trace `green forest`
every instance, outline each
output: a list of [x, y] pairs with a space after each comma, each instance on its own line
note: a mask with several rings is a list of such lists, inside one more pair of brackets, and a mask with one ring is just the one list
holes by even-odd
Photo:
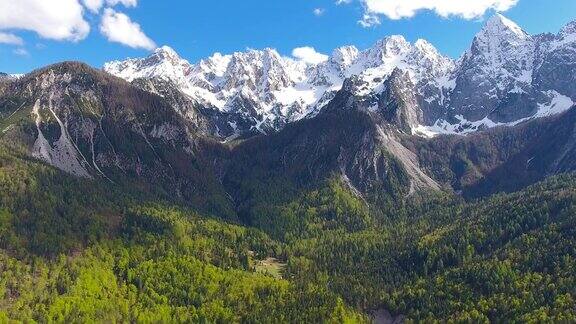
[[353, 323], [370, 322], [372, 312], [383, 310], [412, 322], [576, 322], [576, 175], [557, 176], [518, 192], [470, 201], [448, 194], [430, 195], [392, 206], [370, 203], [352, 193], [339, 178], [333, 177], [317, 186], [295, 192], [277, 183], [276, 192], [290, 191], [289, 199], [267, 199], [265, 190], [257, 193], [236, 224], [130, 187], [99, 180], [76, 179], [28, 157], [17, 149], [0, 145], [0, 323], [171, 322], [228, 323]]

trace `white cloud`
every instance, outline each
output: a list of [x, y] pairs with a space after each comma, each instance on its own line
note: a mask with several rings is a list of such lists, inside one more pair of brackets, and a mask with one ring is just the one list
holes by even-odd
[[337, 0], [336, 3], [338, 5], [344, 4], [348, 4], [352, 2], [352, 0]]
[[304, 62], [312, 64], [317, 64], [326, 61], [329, 57], [326, 55], [317, 52], [314, 48], [310, 47], [298, 47], [300, 48], [295, 48], [292, 52], [292, 56]]
[[[91, 28], [84, 15], [89, 11], [97, 15], [101, 15], [101, 22], [100, 29], [102, 33], [109, 41], [123, 44], [135, 48], [155, 49], [155, 43], [143, 33], [139, 24], [132, 22], [127, 15], [115, 11], [111, 8], [120, 4], [126, 7], [134, 7], [138, 6], [138, 0], [0, 0], [0, 43], [21, 46], [25, 43], [16, 33], [23, 30], [34, 32], [43, 38], [64, 41], [79, 41], [85, 39], [89, 33]], [[17, 49], [23, 55], [25, 49]], [[109, 7], [102, 12], [101, 12], [102, 7]]]
[[371, 13], [367, 13], [363, 15], [362, 19], [357, 22], [363, 27], [366, 28], [381, 24], [380, 19], [377, 15]]
[[138, 3], [138, 0], [108, 0], [106, 1], [109, 6], [114, 6], [118, 4], [121, 4], [127, 7], [136, 7]]
[[0, 30], [10, 30], [15, 29], [32, 31], [44, 38], [59, 40], [63, 40], [78, 41], [84, 39], [88, 34], [90, 30], [89, 24], [84, 20], [83, 13], [83, 8], [78, 0], [0, 0]]
[[136, 7], [138, 3], [137, 4], [138, 0], [82, 0], [85, 6], [91, 11], [95, 13], [98, 13], [101, 8], [106, 4], [108, 6], [112, 7], [117, 5], [120, 4], [124, 5], [126, 7]]
[[[361, 0], [366, 8], [366, 15], [376, 15], [380, 14], [392, 19], [399, 19], [412, 17], [418, 12], [422, 10], [427, 10], [432, 11], [442, 17], [457, 16], [466, 19], [472, 19], [480, 17], [485, 14], [488, 10], [493, 10], [501, 12], [509, 9], [516, 5], [519, 0]], [[347, 0], [338, 0], [340, 2]]]
[[154, 49], [156, 45], [141, 29], [140, 25], [134, 22], [125, 14], [117, 12], [109, 8], [104, 11], [100, 27], [100, 30], [105, 37], [110, 41], [119, 43], [134, 48], [142, 48], [150, 50]]
[[29, 52], [26, 49], [22, 48], [18, 48], [13, 51], [13, 53], [19, 56], [29, 56]]
[[104, 3], [104, 0], [83, 0], [84, 6], [90, 10], [91, 11], [96, 13], [100, 10]]
[[317, 8], [313, 10], [314, 15], [318, 16], [322, 16], [324, 14], [325, 10], [326, 9], [321, 8]]
[[24, 41], [19, 37], [13, 34], [9, 33], [0, 32], [0, 43], [5, 44], [16, 45], [20, 45], [20, 46], [24, 44]]

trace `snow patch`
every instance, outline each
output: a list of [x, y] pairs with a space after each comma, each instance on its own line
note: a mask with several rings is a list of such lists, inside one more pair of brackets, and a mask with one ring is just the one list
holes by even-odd
[[499, 126], [515, 126], [519, 124], [536, 118], [547, 117], [563, 113], [573, 107], [575, 103], [572, 99], [553, 90], [544, 93], [548, 98], [547, 102], [538, 104], [538, 111], [532, 116], [507, 123], [498, 123], [493, 121], [486, 117], [481, 120], [472, 122], [467, 120], [461, 115], [454, 116], [459, 122], [455, 124], [451, 124], [445, 120], [441, 119], [437, 120], [432, 126], [419, 125], [413, 128], [412, 133], [415, 135], [431, 138], [442, 134], [461, 135], [465, 135], [474, 132]]
[[538, 111], [534, 117], [545, 117], [553, 115], [559, 114], [568, 110], [575, 105], [574, 101], [570, 98], [557, 92], [553, 90], [551, 91], [547, 91], [546, 93], [550, 99], [550, 103], [542, 103], [538, 104]]

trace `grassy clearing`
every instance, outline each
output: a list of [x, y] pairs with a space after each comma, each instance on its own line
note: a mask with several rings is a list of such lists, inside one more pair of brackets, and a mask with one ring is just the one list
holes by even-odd
[[282, 279], [283, 271], [287, 264], [281, 262], [275, 258], [270, 257], [263, 260], [257, 261], [255, 266], [256, 272], [273, 276], [273, 277], [278, 279]]

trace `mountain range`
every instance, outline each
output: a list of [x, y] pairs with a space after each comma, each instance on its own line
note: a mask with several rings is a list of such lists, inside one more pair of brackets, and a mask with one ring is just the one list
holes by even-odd
[[[576, 65], [576, 23], [568, 24], [559, 34], [531, 36], [505, 17], [496, 14], [477, 35], [470, 49], [457, 61], [444, 57], [430, 44], [422, 39], [410, 45], [402, 36], [389, 36], [363, 52], [351, 47], [338, 48], [324, 63], [309, 64], [282, 57], [273, 49], [225, 55], [217, 54], [193, 66], [168, 47], [159, 48], [148, 58], [108, 63], [101, 72], [80, 63], [68, 62], [47, 67], [19, 77], [4, 77], [0, 90], [3, 137], [28, 148], [30, 155], [73, 175], [89, 179], [102, 178], [112, 182], [136, 181], [149, 188], [228, 217], [239, 218], [238, 209], [249, 200], [246, 183], [272, 184], [280, 179], [290, 184], [296, 192], [336, 175], [347, 183], [351, 190], [364, 197], [386, 193], [400, 201], [415, 194], [449, 190], [470, 196], [516, 190], [554, 174], [573, 170], [574, 130], [569, 127], [573, 113], [570, 109], [576, 96], [572, 70]], [[514, 179], [500, 179], [499, 174], [516, 163], [524, 164]]]
[[[421, 39], [412, 44], [400, 36], [389, 36], [376, 43], [373, 47], [361, 51], [353, 46], [337, 48], [325, 62], [310, 64], [281, 56], [273, 49], [255, 50], [227, 55], [218, 54], [192, 65], [169, 47], [162, 47], [146, 58], [106, 63], [103, 70], [132, 82], [141, 78], [154, 83], [167, 82], [185, 94], [199, 105], [211, 111], [212, 135], [226, 139], [253, 132], [267, 133], [281, 129], [288, 123], [316, 116], [334, 97], [348, 80], [354, 87], [354, 95], [363, 100], [363, 109], [371, 111], [382, 109], [380, 99], [386, 88], [386, 81], [392, 77], [395, 70], [402, 71], [393, 77], [406, 79], [402, 91], [413, 93], [415, 101], [409, 108], [412, 112], [405, 129], [408, 133], [432, 136], [439, 134], [463, 134], [500, 125], [513, 125], [529, 119], [560, 113], [571, 107], [576, 97], [573, 79], [574, 63], [572, 54], [576, 47], [576, 23], [567, 24], [558, 34], [530, 35], [513, 22], [501, 15], [494, 15], [474, 38], [468, 50], [457, 61], [442, 55], [428, 42]], [[158, 93], [163, 85], [156, 85]]]
[[220, 55], [191, 64], [167, 46], [156, 49], [148, 58], [109, 62], [100, 70], [80, 62], [61, 62], [21, 75], [0, 74], [0, 322], [245, 322], [250, 323], [401, 322], [405, 319], [426, 322], [576, 322], [576, 240], [576, 21], [567, 25], [557, 34], [530, 35], [505, 17], [497, 15], [488, 20], [465, 53], [457, 61], [442, 55], [429, 43], [421, 39], [411, 44], [400, 36], [389, 36], [364, 51], [351, 46], [339, 48], [323, 62], [311, 64], [282, 56], [272, 49]]

